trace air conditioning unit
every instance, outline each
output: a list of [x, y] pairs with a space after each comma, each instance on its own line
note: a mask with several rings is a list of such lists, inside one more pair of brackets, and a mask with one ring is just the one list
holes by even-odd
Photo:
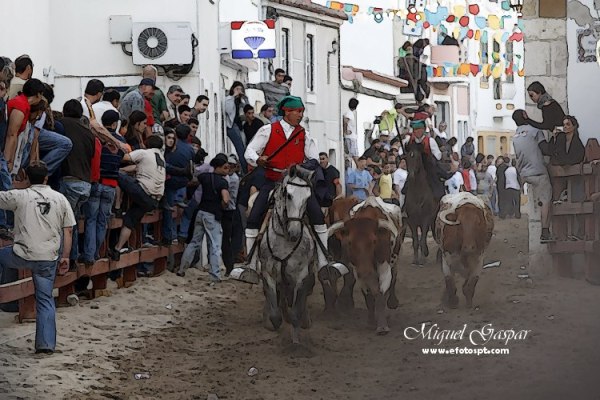
[[191, 64], [193, 59], [192, 30], [189, 22], [134, 22], [132, 29], [132, 42], [133, 64], [138, 65], [152, 64], [159, 65], [178, 65]]

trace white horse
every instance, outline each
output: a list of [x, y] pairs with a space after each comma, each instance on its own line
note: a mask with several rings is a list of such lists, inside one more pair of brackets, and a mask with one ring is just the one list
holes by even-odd
[[273, 196], [274, 205], [268, 228], [259, 248], [259, 255], [265, 300], [265, 305], [263, 315], [265, 327], [271, 330], [278, 330], [282, 324], [283, 318], [292, 325], [292, 342], [299, 345], [299, 328], [309, 329], [311, 323], [307, 306], [307, 297], [312, 293], [315, 282], [315, 244], [305, 217], [306, 205], [312, 193], [311, 178], [314, 173], [297, 166], [291, 166], [289, 173], [275, 190]]

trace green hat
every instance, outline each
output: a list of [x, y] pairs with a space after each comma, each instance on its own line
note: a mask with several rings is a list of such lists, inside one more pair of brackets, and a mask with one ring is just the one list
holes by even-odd
[[411, 127], [414, 128], [425, 128], [426, 126], [425, 121], [423, 120], [413, 120], [411, 123]]
[[286, 96], [281, 99], [277, 105], [278, 113], [279, 116], [284, 116], [284, 110], [303, 109], [304, 107], [301, 97], [291, 96]]

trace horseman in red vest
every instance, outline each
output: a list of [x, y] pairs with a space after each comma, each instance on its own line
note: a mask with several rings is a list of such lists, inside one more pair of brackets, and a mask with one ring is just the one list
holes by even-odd
[[[310, 170], [315, 170], [319, 164], [319, 154], [316, 143], [310, 135], [300, 124], [304, 114], [304, 106], [300, 97], [286, 96], [276, 105], [280, 115], [283, 119], [272, 124], [261, 127], [246, 148], [245, 157], [249, 165], [265, 167], [266, 183], [261, 187], [248, 218], [246, 230], [246, 249], [249, 253], [255, 244], [262, 223], [268, 208], [269, 193], [283, 177], [282, 172], [291, 166], [296, 164]], [[323, 245], [327, 248], [328, 236], [323, 214], [316, 197], [314, 191], [306, 206], [306, 210], [309, 220]], [[259, 283], [259, 276], [257, 270], [256, 251], [244, 267], [233, 269], [231, 277], [250, 283]], [[328, 259], [319, 246], [317, 245], [319, 269], [328, 265]]]
[[433, 108], [429, 105], [423, 105], [420, 109], [413, 113], [406, 112], [404, 109], [399, 109], [400, 113], [410, 120], [410, 124], [412, 129], [412, 133], [403, 139], [404, 148], [407, 149], [416, 144], [423, 144], [424, 162], [429, 178], [429, 184], [433, 192], [434, 197], [438, 200], [445, 194], [444, 181], [450, 178], [451, 174], [443, 170], [438, 162], [442, 159], [442, 154], [436, 141], [425, 133], [427, 121], [433, 115]]

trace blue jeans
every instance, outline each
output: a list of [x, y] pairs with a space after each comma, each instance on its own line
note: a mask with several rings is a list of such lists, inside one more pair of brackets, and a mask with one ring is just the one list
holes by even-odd
[[495, 216], [499, 214], [498, 197], [498, 191], [496, 186], [494, 185], [491, 195], [490, 199], [491, 205], [491, 210]]
[[220, 265], [221, 249], [223, 230], [220, 222], [218, 222], [213, 214], [199, 210], [195, 221], [194, 234], [191, 242], [186, 247], [181, 259], [180, 267], [180, 271], [183, 272], [192, 265], [196, 253], [201, 250], [205, 233], [208, 240], [209, 263], [211, 268], [209, 273], [212, 281], [220, 281]]
[[48, 169], [48, 176], [53, 175], [59, 168], [62, 162], [69, 154], [72, 148], [72, 143], [70, 139], [58, 133], [41, 128], [38, 139], [40, 156], [41, 160], [45, 162]]
[[245, 147], [241, 136], [241, 132], [238, 126], [234, 123], [232, 127], [227, 129], [227, 135], [233, 144], [239, 159], [241, 168], [245, 174], [247, 170], [247, 163], [244, 156], [245, 151]]
[[[67, 199], [73, 210], [76, 221], [78, 221], [81, 215], [81, 207], [89, 199], [91, 188], [91, 183], [77, 180], [63, 180], [60, 187], [60, 191]], [[70, 260], [76, 261], [79, 255], [78, 242], [78, 230], [76, 225], [73, 230], [73, 237], [72, 246], [70, 254]]]
[[180, 237], [187, 238], [188, 234], [189, 227], [195, 210], [198, 204], [194, 198], [192, 197], [189, 202], [187, 208], [185, 208], [181, 219], [179, 229], [178, 236]]
[[[173, 219], [171, 210], [163, 210], [162, 235], [164, 240], [170, 242], [175, 239], [176, 227]], [[175, 197], [178, 189], [169, 188], [167, 184], [164, 193], [165, 199], [168, 207], [172, 207], [175, 203]]]
[[56, 336], [55, 303], [52, 294], [57, 266], [57, 261], [28, 261], [14, 254], [12, 246], [0, 248], [0, 276], [7, 274], [16, 274], [16, 269], [30, 269], [32, 272], [32, 277], [35, 289], [36, 311], [36, 331], [35, 346], [36, 350], [54, 350], [56, 345]]
[[105, 239], [107, 228], [107, 224], [110, 217], [112, 205], [115, 197], [116, 192], [116, 188], [96, 183], [94, 183], [91, 188], [89, 200], [83, 206], [83, 212], [85, 219], [85, 232], [83, 252], [82, 257], [84, 261], [94, 261], [99, 258], [99, 250]]
[[[12, 187], [12, 179], [7, 167], [7, 163], [4, 157], [3, 152], [0, 152], [0, 191], [9, 191]], [[5, 228], [12, 224], [10, 222], [12, 219], [12, 212], [0, 209], [0, 226]]]

